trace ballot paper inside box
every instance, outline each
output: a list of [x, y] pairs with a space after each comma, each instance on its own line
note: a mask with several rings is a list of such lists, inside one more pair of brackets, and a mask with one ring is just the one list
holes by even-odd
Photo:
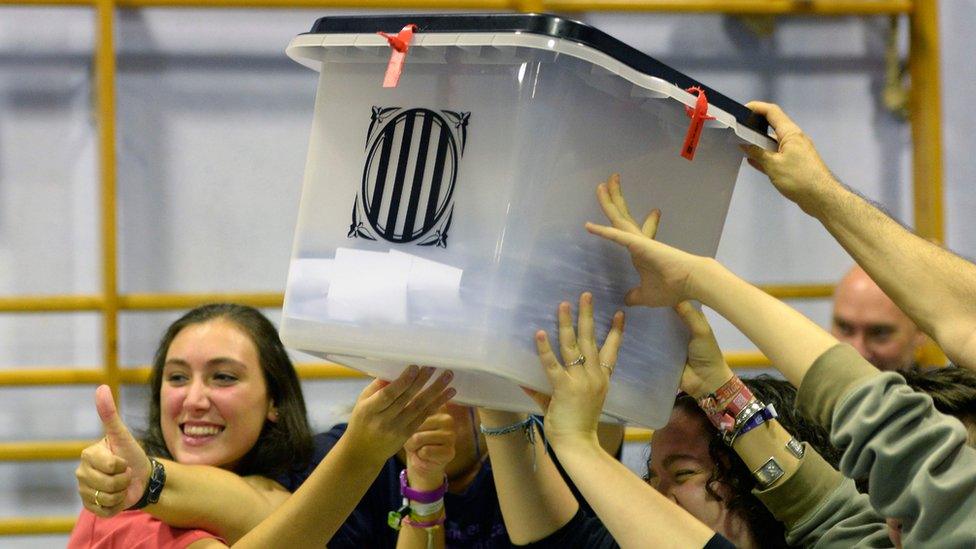
[[[764, 121], [751, 119], [748, 110], [715, 91], [581, 23], [544, 15], [325, 17], [289, 45], [288, 55], [320, 72], [305, 178], [281, 325], [282, 338], [289, 346], [389, 379], [411, 363], [454, 369], [459, 402], [523, 411], [537, 410], [518, 385], [545, 391], [549, 387], [536, 356], [533, 335], [541, 327], [555, 339], [555, 312], [560, 300], [575, 302], [582, 291], [593, 292], [600, 340], [637, 276], [625, 250], [585, 233], [583, 222], [604, 220], [594, 195], [596, 184], [619, 171], [632, 212], [641, 217], [654, 206], [664, 211], [658, 239], [698, 255], [715, 255], [742, 156], [739, 145], [749, 143], [771, 148]], [[685, 356], [687, 333], [670, 309], [627, 308], [627, 330], [604, 411], [607, 415], [655, 428], [667, 420]], [[397, 87], [382, 87], [392, 49], [375, 31], [396, 32], [409, 23], [418, 24]], [[681, 156], [696, 100], [707, 114], [692, 162]], [[703, 88], [707, 105], [685, 88]]]

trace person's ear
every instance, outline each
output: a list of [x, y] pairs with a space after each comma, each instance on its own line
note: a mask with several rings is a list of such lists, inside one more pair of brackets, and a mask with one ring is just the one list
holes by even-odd
[[278, 422], [278, 411], [275, 406], [273, 401], [269, 401], [268, 410], [266, 417], [268, 421], [274, 422]]

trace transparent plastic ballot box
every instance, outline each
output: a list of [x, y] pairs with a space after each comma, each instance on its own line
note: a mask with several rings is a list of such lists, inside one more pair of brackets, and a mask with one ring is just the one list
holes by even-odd
[[[715, 255], [746, 143], [772, 148], [765, 121], [731, 99], [585, 24], [549, 15], [463, 15], [327, 16], [290, 43], [286, 54], [320, 73], [299, 214], [280, 330], [287, 346], [390, 380], [410, 363], [453, 369], [458, 402], [526, 412], [538, 410], [519, 385], [547, 392], [550, 387], [537, 358], [533, 336], [540, 327], [556, 342], [556, 308], [563, 299], [576, 304], [581, 291], [594, 294], [598, 338], [602, 340], [614, 311], [624, 308], [623, 295], [639, 280], [625, 249], [586, 233], [584, 221], [606, 222], [595, 197], [596, 185], [618, 171], [632, 212], [639, 218], [656, 206], [664, 212], [657, 238], [691, 253]], [[672, 309], [630, 307], [623, 344], [604, 409], [606, 416], [654, 428], [667, 422], [686, 353], [687, 333]], [[378, 31], [394, 34], [410, 24], [416, 25], [396, 87], [382, 86], [394, 49]], [[680, 156], [698, 95], [685, 91], [695, 85], [705, 91], [708, 116], [692, 161]]]

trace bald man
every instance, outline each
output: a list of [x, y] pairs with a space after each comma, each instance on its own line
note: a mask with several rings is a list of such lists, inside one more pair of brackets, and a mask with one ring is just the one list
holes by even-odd
[[914, 364], [916, 352], [925, 341], [925, 336], [868, 275], [862, 268], [855, 266], [841, 279], [835, 290], [831, 333], [838, 339], [853, 346], [865, 358], [881, 370], [907, 370]]

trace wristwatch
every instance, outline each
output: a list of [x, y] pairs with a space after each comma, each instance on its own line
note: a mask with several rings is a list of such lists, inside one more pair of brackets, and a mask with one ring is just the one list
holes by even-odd
[[166, 475], [164, 467], [160, 462], [150, 456], [149, 458], [151, 469], [150, 476], [145, 490], [140, 500], [128, 509], [135, 510], [144, 508], [148, 505], [157, 503], [166, 481]]
[[752, 473], [757, 480], [760, 489], [766, 489], [783, 476], [785, 472], [776, 460], [771, 456], [766, 462]]

